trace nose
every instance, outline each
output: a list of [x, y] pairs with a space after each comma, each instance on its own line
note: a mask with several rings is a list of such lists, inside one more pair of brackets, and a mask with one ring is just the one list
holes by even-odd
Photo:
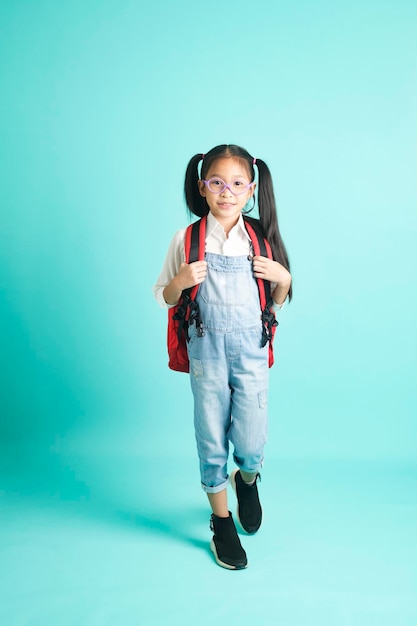
[[221, 193], [222, 196], [226, 196], [228, 197], [232, 195], [233, 195], [231, 189], [229, 185], [225, 184], [225, 186]]

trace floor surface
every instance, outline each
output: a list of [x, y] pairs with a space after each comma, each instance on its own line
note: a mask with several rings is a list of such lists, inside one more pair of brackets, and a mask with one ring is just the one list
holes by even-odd
[[[22, 464], [19, 472], [14, 463], [4, 463], [0, 497], [1, 507], [0, 540], [0, 625], [5, 626], [95, 626], [230, 625], [253, 624], [292, 626], [417, 626], [417, 469], [403, 464], [296, 460], [269, 461], [264, 469], [260, 489], [265, 521], [257, 536], [240, 536], [249, 558], [249, 568], [233, 573], [217, 566], [210, 552], [209, 508], [197, 482], [195, 459], [173, 459], [155, 464], [145, 458], [65, 458], [57, 455]], [[230, 507], [235, 510], [234, 493], [230, 492]]]

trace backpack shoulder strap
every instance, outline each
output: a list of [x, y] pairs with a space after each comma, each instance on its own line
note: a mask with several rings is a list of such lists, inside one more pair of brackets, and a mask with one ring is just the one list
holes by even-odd
[[206, 216], [189, 225], [186, 230], [185, 243], [185, 252], [186, 262], [189, 263], [199, 260], [203, 260], [205, 252], [205, 241], [207, 217]]
[[[203, 336], [203, 329], [200, 317], [198, 304], [195, 301], [199, 286], [198, 284], [183, 290], [173, 318], [178, 321], [178, 338], [180, 338], [183, 332], [187, 328], [189, 324], [196, 323], [197, 331], [199, 336]], [[185, 262], [188, 264], [200, 260], [204, 260], [205, 249], [206, 224], [207, 220], [206, 216], [186, 227], [185, 237]]]
[[[188, 264], [200, 260], [204, 260], [207, 216], [204, 217], [188, 226], [186, 230], [185, 239], [185, 262]], [[199, 285], [195, 285], [195, 286], [185, 291], [192, 301], [195, 299]]]
[[[262, 346], [266, 345], [270, 341], [270, 366], [273, 362], [272, 353], [272, 343], [276, 326], [278, 325], [273, 308], [273, 302], [271, 292], [271, 285], [270, 281], [259, 278], [257, 280], [259, 295], [263, 329]], [[244, 217], [245, 225], [251, 239], [255, 256], [265, 256], [273, 260], [272, 250], [269, 243], [264, 236], [260, 226], [259, 221], [252, 218]]]
[[[252, 218], [244, 217], [245, 226], [251, 239], [255, 255], [258, 256], [264, 256], [272, 260], [273, 258], [272, 251], [269, 242], [264, 237], [259, 228], [258, 221]], [[260, 300], [261, 309], [263, 310], [267, 305], [272, 306], [271, 287], [270, 282], [259, 278], [257, 278]]]

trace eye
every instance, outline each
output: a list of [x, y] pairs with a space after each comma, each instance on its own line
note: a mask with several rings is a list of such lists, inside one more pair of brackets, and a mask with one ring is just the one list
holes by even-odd
[[232, 183], [233, 187], [239, 188], [247, 186], [245, 185], [247, 184], [241, 181], [237, 180]]

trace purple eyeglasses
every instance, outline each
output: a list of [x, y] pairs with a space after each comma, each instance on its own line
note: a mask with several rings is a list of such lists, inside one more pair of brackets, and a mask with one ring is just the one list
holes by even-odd
[[240, 180], [234, 180], [230, 185], [218, 177], [214, 177], [207, 180], [201, 180], [208, 188], [211, 192], [217, 194], [222, 193], [225, 189], [229, 189], [232, 194], [236, 196], [242, 195], [244, 193], [254, 185], [254, 182], [249, 183], [245, 183]]

